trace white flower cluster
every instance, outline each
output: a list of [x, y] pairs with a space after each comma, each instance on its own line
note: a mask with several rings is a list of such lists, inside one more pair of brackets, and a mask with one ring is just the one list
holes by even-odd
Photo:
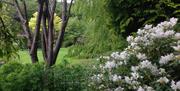
[[151, 45], [152, 44], [154, 40], [165, 38], [170, 38], [175, 36], [175, 38], [180, 38], [180, 34], [179, 33], [175, 33], [172, 29], [175, 24], [176, 24], [178, 19], [176, 18], [171, 18], [169, 22], [167, 21], [163, 22], [159, 24], [155, 27], [152, 27], [152, 25], [144, 25], [146, 26], [142, 29], [138, 29], [137, 34], [137, 36], [135, 37], [131, 36], [127, 37], [127, 40], [130, 45], [130, 47], [134, 48], [137, 47], [138, 47], [139, 43], [142, 47], [143, 46]]
[[110, 76], [110, 80], [114, 81], [112, 82], [116, 82], [120, 80], [121, 80], [122, 77], [117, 75], [118, 74], [115, 74]]
[[173, 81], [171, 83], [171, 88], [175, 91], [180, 90], [180, 81], [177, 82]]
[[117, 64], [116, 65], [115, 61], [107, 61], [104, 67], [105, 68], [109, 68], [110, 69], [115, 68]]
[[166, 77], [159, 77], [161, 78], [157, 80], [157, 82], [162, 83], [168, 83], [169, 81], [170, 80]]
[[136, 90], [139, 91], [155, 91], [152, 87], [148, 86], [143, 87], [139, 86], [140, 87]]
[[160, 61], [159, 59], [159, 63], [163, 65], [167, 64], [167, 63], [175, 58], [173, 53], [169, 54], [165, 56], [161, 56]]
[[[115, 91], [131, 90], [144, 91], [155, 91], [156, 86], [154, 86], [152, 84], [156, 83], [157, 84], [164, 84], [168, 85], [171, 81], [171, 86], [168, 87], [172, 89], [173, 90], [180, 90], [180, 81], [176, 82], [172, 81], [171, 73], [169, 73], [170, 68], [166, 68], [166, 66], [170, 66], [174, 65], [169, 63], [176, 62], [176, 61], [174, 52], [172, 52], [172, 48], [177, 51], [177, 50], [180, 51], [180, 40], [178, 43], [178, 39], [180, 39], [180, 33], [176, 33], [173, 29], [173, 28], [176, 24], [178, 20], [177, 18], [171, 18], [170, 21], [161, 22], [161, 23], [154, 27], [152, 26], [154, 25], [145, 25], [145, 27], [141, 29], [138, 29], [137, 34], [136, 36], [131, 36], [127, 37], [127, 41], [129, 44], [128, 46], [124, 51], [120, 52], [114, 52], [109, 56], [104, 57], [107, 61], [103, 64], [100, 65], [100, 68], [107, 71], [108, 72], [102, 72], [102, 75], [95, 75], [94, 77], [98, 80], [104, 76], [106, 79], [107, 77], [109, 81], [113, 81], [111, 82], [106, 83], [107, 88], [107, 89], [111, 89], [112, 84], [116, 84], [116, 89], [113, 85], [112, 90]], [[144, 80], [150, 81], [150, 82], [152, 86], [150, 86], [150, 84], [144, 84]], [[165, 48], [170, 48], [170, 52], [169, 50]], [[151, 80], [151, 77], [155, 77], [153, 78]], [[106, 70], [106, 69], [110, 69], [111, 70]], [[107, 84], [110, 84], [109, 87]], [[122, 72], [118, 72], [121, 71], [122, 69]]]

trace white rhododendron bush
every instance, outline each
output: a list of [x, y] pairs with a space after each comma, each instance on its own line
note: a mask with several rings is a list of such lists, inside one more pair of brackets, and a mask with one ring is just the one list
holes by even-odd
[[180, 91], [180, 61], [179, 57], [180, 47], [180, 33], [174, 31], [173, 28], [176, 24], [178, 20], [177, 18], [172, 18], [168, 21], [165, 21], [160, 23], [156, 26], [151, 25], [147, 25], [146, 24], [144, 28], [138, 30], [135, 36], [130, 36], [127, 38], [128, 44], [128, 46], [124, 51], [120, 52], [113, 52], [110, 56], [106, 56], [100, 57], [100, 61], [103, 63], [99, 65], [100, 70], [99, 73], [95, 74], [91, 77], [92, 82], [89, 84], [97, 90], [108, 91]]

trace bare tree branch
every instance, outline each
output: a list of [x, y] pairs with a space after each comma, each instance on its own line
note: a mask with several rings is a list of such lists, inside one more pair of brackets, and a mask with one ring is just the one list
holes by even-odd
[[32, 44], [30, 53], [33, 64], [34, 63], [38, 61], [37, 52], [37, 45], [38, 37], [40, 33], [40, 28], [41, 20], [43, 12], [43, 10], [44, 0], [38, 0], [38, 13], [36, 22], [36, 26], [34, 35]]
[[28, 48], [31, 49], [32, 39], [32, 34], [29, 27], [28, 23], [28, 19], [27, 21], [23, 16], [23, 14], [20, 8], [19, 4], [17, 0], [12, 0], [14, 1], [14, 5], [18, 13], [18, 15], [21, 21], [23, 29], [25, 33], [25, 35], [28, 41]]
[[58, 54], [62, 45], [64, 39], [64, 35], [65, 31], [68, 21], [68, 20], [70, 16], [70, 12], [73, 0], [71, 0], [70, 7], [69, 5], [69, 9], [67, 12], [67, 1], [65, 0], [63, 0], [62, 11], [62, 20], [61, 29], [59, 33], [58, 40], [57, 38], [56, 44], [54, 50], [54, 54], [53, 52], [54, 55], [53, 64], [55, 64], [57, 57]]
[[25, 0], [23, 0], [24, 12], [25, 19], [28, 20], [28, 19], [27, 6]]
[[48, 49], [47, 51], [48, 47], [47, 49], [48, 45], [48, 29], [49, 29], [47, 25], [46, 24], [47, 18], [49, 21], [48, 17], [49, 19], [49, 14], [48, 5], [48, 1], [46, 0], [45, 3], [43, 10], [42, 23], [42, 29], [43, 29], [41, 37], [42, 36], [41, 38], [42, 42], [42, 52], [44, 57], [44, 61], [48, 62], [47, 61], [47, 53]]
[[48, 37], [48, 62], [49, 66], [52, 66], [53, 64], [53, 43], [54, 37], [53, 39], [54, 27], [54, 15], [56, 4], [56, 0], [52, 0], [50, 7], [51, 10], [50, 15], [49, 27], [48, 34], [49, 34]]

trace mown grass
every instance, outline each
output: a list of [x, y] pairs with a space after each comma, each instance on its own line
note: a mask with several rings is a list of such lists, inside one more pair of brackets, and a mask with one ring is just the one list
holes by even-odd
[[[70, 58], [66, 56], [68, 53], [68, 48], [61, 48], [61, 49], [58, 55], [56, 63], [57, 64], [67, 63], [71, 65], [79, 65], [86, 66], [95, 64], [98, 62], [94, 59], [82, 59], [74, 58]], [[18, 52], [19, 56], [19, 58], [17, 60], [22, 63], [24, 64], [29, 63], [31, 63], [31, 60], [27, 50], [22, 50]], [[41, 50], [38, 50], [38, 54], [39, 62], [43, 62], [44, 61], [43, 57], [42, 52]]]

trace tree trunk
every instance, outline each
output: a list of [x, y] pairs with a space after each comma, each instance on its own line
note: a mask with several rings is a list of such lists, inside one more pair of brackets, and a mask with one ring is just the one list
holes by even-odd
[[43, 12], [43, 10], [44, 0], [38, 0], [38, 13], [36, 22], [36, 26], [34, 35], [32, 44], [30, 53], [31, 57], [31, 59], [33, 63], [38, 61], [37, 51], [38, 45], [37, 47], [38, 37], [40, 34], [40, 30], [41, 20]]

